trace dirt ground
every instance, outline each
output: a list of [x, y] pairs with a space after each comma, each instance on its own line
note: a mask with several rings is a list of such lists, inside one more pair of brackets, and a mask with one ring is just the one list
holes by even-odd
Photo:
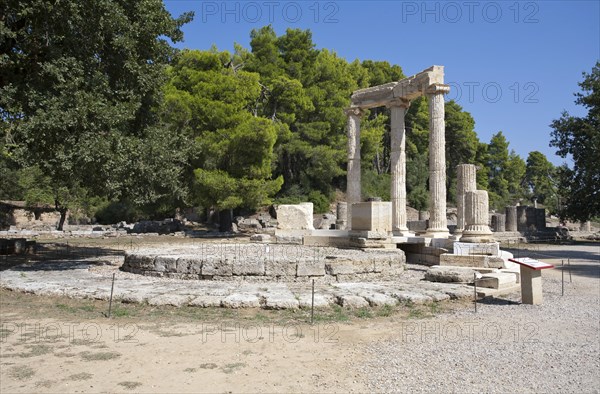
[[[367, 392], [368, 388], [361, 364], [369, 361], [362, 349], [370, 343], [397, 337], [402, 322], [434, 319], [474, 308], [471, 302], [448, 302], [423, 305], [402, 305], [392, 308], [349, 310], [338, 308], [316, 311], [314, 324], [310, 325], [310, 310], [281, 311], [154, 307], [146, 305], [122, 304], [113, 305], [111, 318], [105, 317], [109, 306], [103, 301], [70, 299], [63, 297], [40, 297], [0, 289], [0, 393], [63, 392]], [[575, 247], [536, 246], [534, 252], [544, 256], [546, 261], [556, 264], [569, 257], [573, 258], [573, 276], [598, 282], [598, 245]], [[551, 278], [560, 278], [560, 270], [548, 270], [544, 274]], [[578, 259], [585, 259], [587, 263], [577, 264]]]

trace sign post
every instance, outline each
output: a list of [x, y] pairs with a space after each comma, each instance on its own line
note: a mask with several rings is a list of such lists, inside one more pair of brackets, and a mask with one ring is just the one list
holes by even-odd
[[522, 304], [528, 304], [537, 305], [542, 303], [542, 289], [541, 270], [546, 269], [554, 268], [553, 265], [542, 262], [529, 258], [519, 258], [515, 259], [509, 259], [509, 261], [514, 262], [520, 265], [520, 278], [521, 288]]

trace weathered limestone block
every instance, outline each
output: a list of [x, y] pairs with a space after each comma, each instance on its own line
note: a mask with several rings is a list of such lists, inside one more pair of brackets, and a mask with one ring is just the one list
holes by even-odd
[[250, 239], [251, 242], [264, 243], [272, 242], [272, 240], [271, 235], [267, 234], [255, 234], [251, 236]]
[[170, 272], [172, 273], [177, 272], [177, 264], [178, 256], [157, 256], [154, 261], [154, 270], [158, 272]]
[[477, 281], [477, 286], [482, 287], [496, 289], [503, 289], [511, 287], [516, 285], [516, 278], [514, 274], [508, 273], [498, 272], [500, 273], [488, 273], [483, 275], [482, 278]]
[[357, 203], [352, 205], [352, 223], [351, 227], [352, 231], [370, 231], [372, 232], [386, 234], [392, 231], [392, 211], [391, 202], [373, 201]]
[[313, 203], [302, 203], [300, 204], [284, 204], [277, 206], [276, 210], [278, 223], [277, 228], [283, 230], [314, 230], [313, 223]]
[[233, 261], [225, 259], [224, 260], [218, 259], [211, 259], [204, 262], [202, 266], [202, 270], [201, 274], [204, 276], [232, 276], [233, 272]]
[[342, 306], [342, 307], [355, 309], [357, 308], [368, 307], [369, 305], [368, 301], [364, 298], [356, 295], [341, 295], [337, 297], [338, 304]]
[[266, 263], [266, 268], [265, 272], [268, 277], [295, 277], [297, 270], [297, 262], [287, 262], [268, 260]]
[[432, 266], [425, 274], [425, 279], [432, 282], [453, 283], [473, 283], [475, 278], [481, 278], [482, 275], [477, 271], [471, 268], [442, 266]]
[[256, 308], [260, 307], [260, 302], [259, 298], [255, 295], [249, 294], [241, 294], [237, 293], [226, 297], [220, 302], [223, 307], [236, 309], [239, 308]]
[[443, 254], [440, 257], [439, 265], [444, 266], [472, 267], [491, 268], [503, 268], [504, 262], [501, 257], [482, 255], [465, 255]]
[[264, 260], [236, 260], [233, 264], [232, 271], [233, 275], [242, 276], [248, 275], [251, 276], [265, 276], [265, 264]]
[[300, 277], [303, 276], [325, 276], [325, 265], [323, 261], [317, 261], [299, 261], [297, 264], [297, 271], [296, 276]]
[[453, 245], [453, 253], [456, 255], [481, 255], [500, 256], [500, 245], [498, 242], [480, 243], [473, 243], [455, 242]]

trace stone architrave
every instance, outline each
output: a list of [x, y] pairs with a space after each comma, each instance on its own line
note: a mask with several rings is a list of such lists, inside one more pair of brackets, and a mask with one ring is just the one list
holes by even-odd
[[457, 226], [454, 234], [459, 235], [464, 231], [465, 225], [465, 210], [464, 201], [466, 192], [476, 190], [476, 175], [477, 167], [472, 164], [459, 164], [457, 168]]
[[389, 104], [391, 115], [391, 150], [390, 154], [391, 172], [391, 191], [392, 213], [392, 230], [394, 234], [402, 236], [411, 235], [407, 227], [406, 192], [406, 163], [405, 142], [406, 138], [405, 129], [405, 114], [410, 102], [404, 99], [397, 99]]
[[429, 87], [426, 92], [429, 104], [429, 121], [430, 125], [429, 148], [429, 199], [430, 213], [429, 226], [425, 235], [434, 238], [447, 238], [449, 234], [446, 215], [446, 171], [445, 148], [444, 94], [448, 93], [450, 89], [448, 85], [436, 84]]
[[505, 210], [506, 214], [505, 230], [508, 232], [516, 232], [518, 231], [517, 220], [517, 206], [507, 206]]
[[477, 242], [479, 243], [492, 242], [492, 233], [489, 227], [488, 196], [487, 191], [479, 190], [467, 192], [465, 196], [465, 213], [466, 225], [461, 238], [460, 237], [460, 242]]
[[347, 185], [347, 196], [348, 210], [347, 225], [351, 227], [352, 204], [362, 201], [361, 192], [361, 161], [360, 138], [360, 120], [364, 112], [361, 108], [356, 107], [352, 107], [345, 110], [345, 112], [348, 117], [347, 127], [348, 143]]

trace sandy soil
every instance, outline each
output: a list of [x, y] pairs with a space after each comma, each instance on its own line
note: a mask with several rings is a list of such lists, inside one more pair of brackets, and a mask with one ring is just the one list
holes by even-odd
[[[295, 312], [210, 310], [126, 305], [115, 305], [115, 316], [110, 319], [103, 316], [107, 305], [99, 301], [41, 297], [0, 290], [0, 392], [314, 392], [366, 392], [369, 388], [363, 365], [371, 360], [364, 349], [370, 344], [400, 337], [398, 327], [408, 320], [448, 318], [455, 312], [473, 308], [470, 303], [446, 303], [442, 305], [400, 306], [391, 310], [366, 310], [350, 312], [341, 310], [317, 312], [319, 321], [312, 326], [306, 323], [308, 316], [306, 311]], [[539, 254], [545, 253], [546, 261], [557, 263], [571, 255], [575, 280], [584, 280], [592, 290], [598, 281], [598, 245], [573, 247], [536, 247]], [[548, 270], [543, 274], [552, 279], [560, 278], [560, 270]]]

